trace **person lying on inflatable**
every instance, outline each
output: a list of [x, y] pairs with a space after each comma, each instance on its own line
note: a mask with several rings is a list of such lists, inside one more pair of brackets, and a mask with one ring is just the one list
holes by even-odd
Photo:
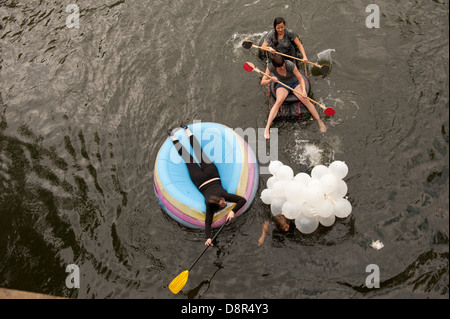
[[191, 145], [194, 150], [195, 155], [200, 162], [199, 166], [192, 156], [177, 139], [173, 134], [171, 129], [167, 131], [175, 147], [187, 166], [191, 180], [203, 195], [205, 199], [206, 208], [205, 227], [205, 234], [207, 239], [205, 245], [213, 246], [211, 238], [211, 226], [215, 212], [227, 206], [226, 201], [237, 203], [227, 217], [227, 221], [231, 220], [234, 216], [247, 202], [245, 198], [238, 195], [230, 194], [222, 187], [219, 173], [216, 166], [204, 153], [197, 139], [185, 124], [181, 124], [181, 127], [185, 129]]

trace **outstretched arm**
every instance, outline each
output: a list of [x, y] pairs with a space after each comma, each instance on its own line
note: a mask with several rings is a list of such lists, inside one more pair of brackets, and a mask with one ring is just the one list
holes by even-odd
[[306, 85], [302, 75], [301, 74], [297, 67], [295, 65], [293, 73], [294, 73], [300, 84], [301, 90], [301, 93], [302, 91], [304, 97], [308, 96], [307, 95], [306, 89]]
[[[245, 204], [247, 202], [245, 198], [238, 195], [230, 194], [226, 192], [224, 192], [223, 194], [222, 192], [222, 197], [227, 201], [231, 202], [235, 202], [236, 204], [232, 210], [227, 216], [227, 220], [232, 220], [230, 219], [234, 218], [234, 213], [238, 212]], [[213, 220], [214, 212], [211, 210], [209, 205], [207, 204], [206, 214], [205, 219], [205, 233], [207, 240], [204, 245], [208, 245], [213, 246], [212, 242], [211, 241], [211, 227]]]
[[269, 45], [271, 45], [272, 44], [267, 42], [267, 36], [265, 40], [264, 39], [262, 46], [261, 44], [261, 48], [265, 49], [269, 49], [269, 52], [273, 53], [273, 54], [277, 51]]
[[262, 232], [261, 236], [258, 241], [258, 246], [260, 246], [264, 241], [266, 235], [269, 229], [268, 228], [269, 221], [266, 221], [263, 226], [262, 228]]
[[212, 238], [211, 233], [211, 227], [213, 219], [214, 213], [210, 209], [208, 205], [207, 208], [205, 219], [205, 235], [207, 239], [205, 243], [205, 245], [208, 245], [213, 246], [211, 239]]
[[307, 61], [308, 61], [308, 58], [307, 58], [305, 50], [301, 42], [297, 36], [294, 40], [295, 45], [296, 44], [303, 56], [303, 59]]
[[[277, 78], [276, 77], [272, 77], [272, 79], [270, 78], [266, 75], [264, 75], [260, 83], [262, 87], [263, 86], [267, 85], [272, 81], [276, 82], [277, 80]], [[269, 68], [266, 68], [265, 74], [270, 74]]]
[[232, 212], [237, 213], [245, 204], [247, 202], [245, 198], [238, 195], [231, 194], [227, 193], [223, 193], [222, 195], [225, 200], [229, 202], [233, 202], [237, 204], [235, 206], [232, 210]]

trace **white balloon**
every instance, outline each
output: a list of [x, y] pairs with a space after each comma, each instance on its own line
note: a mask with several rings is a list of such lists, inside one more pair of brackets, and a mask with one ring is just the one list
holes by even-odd
[[270, 173], [273, 175], [275, 175], [275, 171], [284, 164], [280, 161], [271, 161], [268, 168]]
[[277, 168], [276, 173], [275, 171], [275, 176], [278, 180], [289, 181], [293, 179], [294, 175], [292, 168], [286, 165], [284, 165], [282, 166]]
[[276, 181], [273, 186], [272, 191], [273, 189], [273, 196], [276, 198], [281, 198], [285, 199], [285, 195], [284, 190], [286, 181]]
[[308, 188], [318, 187], [322, 187], [322, 184], [319, 179], [311, 179], [311, 180], [308, 185]]
[[295, 182], [293, 181], [286, 181], [284, 185], [284, 193], [287, 200], [289, 200], [288, 196], [291, 195], [292, 192], [294, 192], [295, 186]]
[[328, 167], [327, 167], [323, 165], [318, 165], [314, 167], [311, 172], [311, 177], [314, 179], [319, 179], [324, 175], [328, 173]]
[[339, 218], [345, 218], [351, 214], [352, 208], [351, 204], [347, 199], [343, 198], [339, 198], [334, 202], [335, 212], [335, 216]]
[[348, 166], [342, 161], [335, 161], [329, 165], [329, 169], [331, 173], [337, 177], [338, 179], [342, 179], [347, 175], [348, 171]]
[[331, 216], [334, 216], [335, 212], [335, 208], [332, 202], [328, 200], [323, 200], [323, 201], [315, 205], [316, 212], [318, 216], [323, 218], [327, 218]]
[[326, 218], [322, 217], [319, 216], [319, 223], [326, 227], [330, 227], [331, 226], [335, 223], [335, 220], [336, 218], [334, 214]]
[[280, 214], [282, 211], [282, 207], [284, 203], [284, 201], [280, 199], [276, 198], [274, 198], [271, 203], [271, 211], [274, 216]]
[[297, 213], [299, 204], [288, 200], [289, 201], [284, 202], [283, 206], [282, 207], [282, 212], [285, 217], [289, 219], [294, 219], [297, 217]]
[[346, 182], [342, 180], [338, 180], [337, 186], [336, 186], [335, 190], [331, 193], [327, 194], [327, 196], [333, 199], [336, 199], [344, 197], [347, 193], [348, 192], [348, 188]]
[[273, 186], [276, 181], [278, 181], [278, 180], [275, 176], [271, 176], [267, 181], [267, 188], [272, 189], [273, 189]]
[[[305, 214], [305, 211], [307, 215], [308, 214], [307, 210], [311, 208], [311, 206], [305, 202], [296, 202], [297, 204], [296, 218], [300, 216], [301, 215]], [[312, 214], [311, 217], [313, 217]]]
[[294, 180], [298, 182], [305, 183], [303, 184], [308, 185], [312, 178], [311, 177], [311, 176], [306, 173], [301, 172], [296, 175], [295, 174]]
[[266, 204], [270, 205], [273, 199], [273, 191], [270, 189], [264, 189], [261, 193], [261, 197], [260, 197], [264, 204]]
[[324, 200], [324, 196], [325, 194], [322, 187], [320, 186], [309, 186], [307, 189], [306, 197], [306, 201], [311, 204], [313, 205], [318, 202]]
[[319, 223], [319, 221], [317, 217], [312, 218], [308, 218], [303, 215], [302, 215], [295, 219], [295, 223], [298, 230], [302, 233], [306, 234], [310, 234], [314, 232], [318, 227]]
[[321, 184], [323, 188], [325, 194], [328, 194], [333, 192], [336, 188], [339, 180], [332, 174], [330, 173], [323, 175], [320, 179]]
[[303, 184], [298, 182], [293, 181], [289, 181], [285, 186], [285, 191], [286, 199], [292, 201], [299, 202], [303, 202], [306, 198], [307, 187]]
[[312, 205], [308, 203], [306, 203], [301, 206], [301, 214], [308, 218], [313, 218], [317, 217], [317, 213], [316, 208]]

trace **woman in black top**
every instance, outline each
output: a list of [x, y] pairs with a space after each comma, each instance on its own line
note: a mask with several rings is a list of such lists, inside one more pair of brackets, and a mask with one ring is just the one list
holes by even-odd
[[219, 210], [226, 207], [226, 201], [237, 203], [227, 217], [227, 221], [231, 220], [234, 216], [246, 203], [246, 198], [236, 195], [230, 194], [223, 189], [221, 182], [219, 173], [215, 165], [203, 152], [199, 143], [190, 130], [186, 125], [181, 125], [186, 131], [195, 154], [200, 163], [196, 163], [192, 156], [175, 137], [169, 129], [168, 133], [178, 152], [186, 164], [192, 181], [205, 198], [206, 209], [205, 224], [205, 233], [207, 240], [204, 245], [213, 246], [211, 239], [211, 229], [214, 213]]

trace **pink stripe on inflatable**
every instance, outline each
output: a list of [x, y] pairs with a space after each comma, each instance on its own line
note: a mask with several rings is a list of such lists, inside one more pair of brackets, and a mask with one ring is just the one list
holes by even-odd
[[163, 204], [175, 215], [181, 219], [191, 224], [198, 226], [205, 227], [204, 222], [190, 216], [181, 211], [170, 203], [164, 196], [158, 186], [156, 182], [156, 178], [154, 175], [154, 185], [157, 192], [158, 196]]
[[254, 184], [255, 172], [255, 165], [251, 150], [250, 151], [249, 146], [246, 142], [245, 146], [248, 156], [248, 163], [249, 169], [248, 176], [247, 185], [244, 197], [248, 200], [249, 199], [253, 189]]

